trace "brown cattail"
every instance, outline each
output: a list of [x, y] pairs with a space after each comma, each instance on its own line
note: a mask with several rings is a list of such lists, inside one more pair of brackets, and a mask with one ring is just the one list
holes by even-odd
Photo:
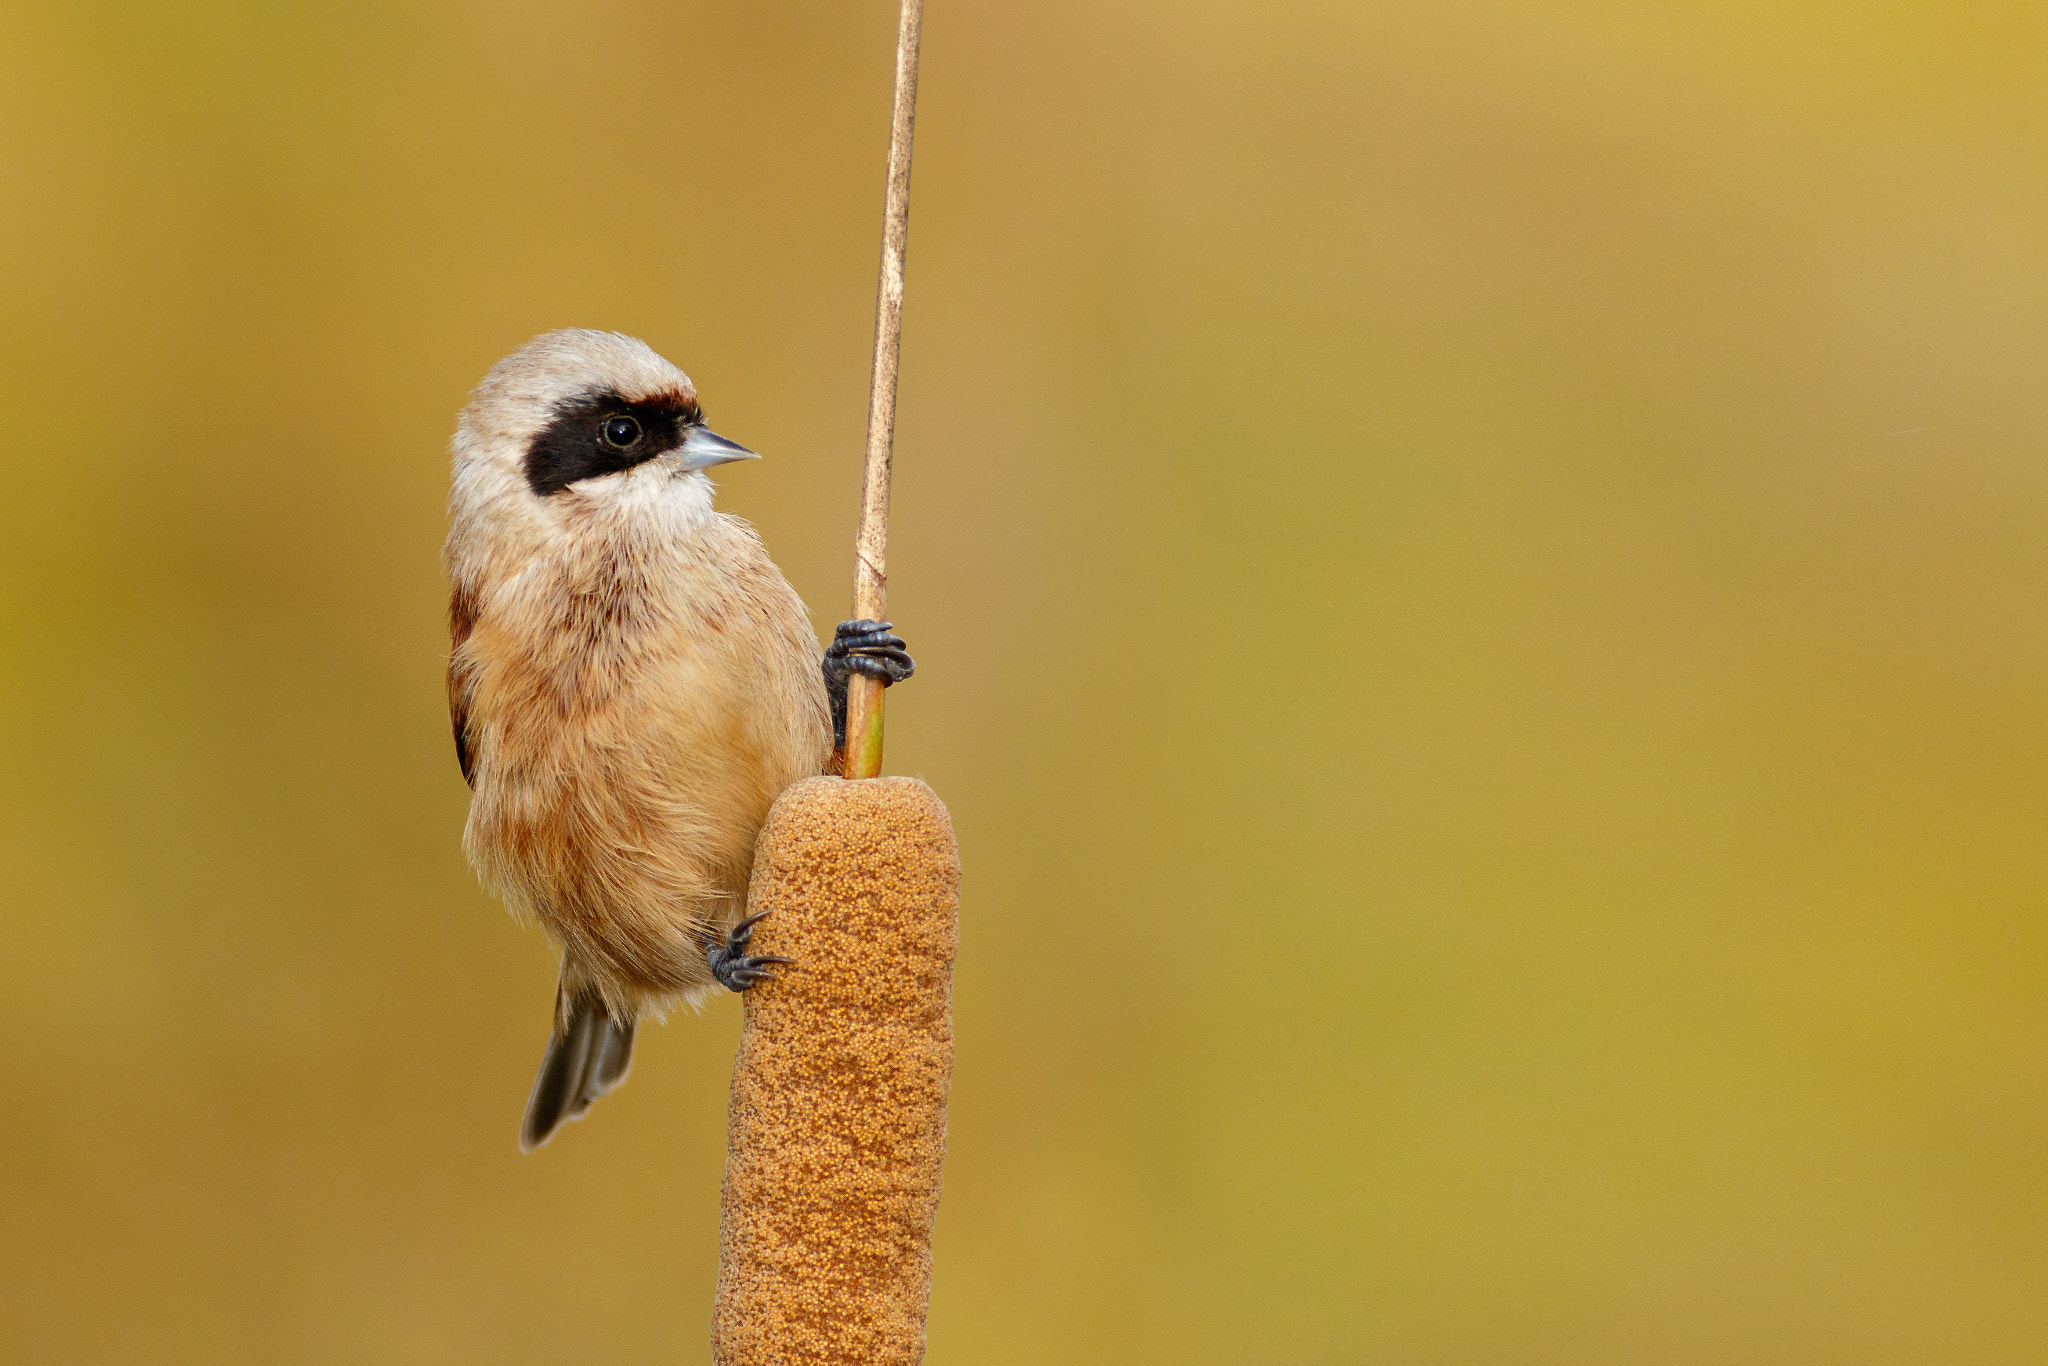
[[923, 1356], [930, 1273], [930, 1235], [938, 1201], [951, 1058], [950, 979], [957, 934], [959, 860], [947, 810], [927, 785], [904, 776], [848, 781], [823, 776], [798, 782], [779, 798], [760, 833], [748, 912], [773, 911], [756, 932], [753, 951], [796, 959], [779, 978], [745, 993], [745, 1020], [731, 1092], [713, 1359], [722, 1366], [791, 1366], [808, 1363], [914, 1366]]

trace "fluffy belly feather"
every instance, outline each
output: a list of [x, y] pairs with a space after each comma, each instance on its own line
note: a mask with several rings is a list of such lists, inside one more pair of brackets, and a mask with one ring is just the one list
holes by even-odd
[[698, 628], [621, 632], [613, 612], [609, 637], [572, 633], [576, 646], [553, 655], [507, 647], [511, 640], [534, 640], [481, 622], [466, 648], [478, 774], [464, 845], [487, 885], [516, 912], [537, 922], [564, 946], [566, 982], [593, 988], [629, 1017], [711, 984], [705, 944], [741, 918], [757, 832], [776, 796], [794, 780], [820, 772], [830, 746], [816, 644], [793, 593], [780, 584], [782, 611], [730, 610], [698, 618]]

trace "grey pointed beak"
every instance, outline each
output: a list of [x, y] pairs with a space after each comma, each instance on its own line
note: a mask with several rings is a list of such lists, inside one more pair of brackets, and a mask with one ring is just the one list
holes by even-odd
[[677, 450], [683, 459], [683, 470], [694, 471], [733, 461], [760, 458], [758, 454], [700, 426], [687, 428], [687, 435]]

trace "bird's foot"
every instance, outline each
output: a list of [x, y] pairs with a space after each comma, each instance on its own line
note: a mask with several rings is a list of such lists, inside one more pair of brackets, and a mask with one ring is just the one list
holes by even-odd
[[763, 980], [774, 980], [778, 975], [768, 970], [772, 965], [791, 965], [796, 960], [775, 956], [746, 956], [745, 950], [752, 936], [754, 926], [770, 912], [764, 911], [744, 919], [728, 933], [723, 944], [715, 940], [707, 944], [707, 963], [717, 981], [733, 992], [741, 992]]
[[893, 633], [891, 622], [864, 620], [844, 621], [837, 626], [832, 644], [824, 652], [823, 667], [828, 681], [843, 687], [848, 674], [855, 673], [877, 679], [886, 686], [906, 680], [914, 673], [915, 665], [902, 639]]

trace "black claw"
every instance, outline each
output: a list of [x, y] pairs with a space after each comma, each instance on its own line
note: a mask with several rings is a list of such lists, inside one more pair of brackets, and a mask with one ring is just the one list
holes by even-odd
[[743, 951], [752, 936], [754, 925], [769, 913], [764, 911], [743, 920], [728, 933], [723, 944], [715, 940], [706, 945], [707, 963], [714, 977], [730, 991], [741, 992], [764, 980], [775, 980], [778, 975], [766, 969], [774, 965], [793, 965], [795, 960], [774, 955], [746, 956]]
[[836, 628], [834, 640], [825, 652], [824, 667], [828, 678], [840, 682], [855, 672], [890, 685], [911, 677], [916, 667], [904, 641], [893, 633], [891, 622], [860, 619], [843, 622]]
[[916, 666], [902, 639], [894, 634], [891, 622], [857, 619], [839, 623], [821, 662], [827, 689], [835, 746], [844, 746], [848, 680], [855, 672], [889, 686], [910, 678]]
[[893, 659], [864, 656], [853, 656], [847, 662], [848, 671], [879, 680], [887, 686], [902, 681], [911, 675], [911, 666]]

